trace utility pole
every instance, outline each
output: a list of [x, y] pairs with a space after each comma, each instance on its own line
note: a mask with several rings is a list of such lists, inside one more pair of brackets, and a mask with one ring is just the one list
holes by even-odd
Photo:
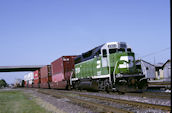
[[154, 57], [154, 67], [155, 65], [155, 55]]

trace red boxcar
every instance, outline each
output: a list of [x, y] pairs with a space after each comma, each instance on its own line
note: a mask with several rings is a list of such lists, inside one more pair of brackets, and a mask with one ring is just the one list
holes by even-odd
[[52, 83], [51, 81], [50, 86], [51, 88], [60, 89], [66, 89], [69, 84], [70, 77], [72, 73], [72, 71], [74, 68], [74, 58], [76, 58], [76, 56], [64, 56], [60, 57], [60, 58], [56, 60], [51, 63], [52, 75]]
[[35, 88], [39, 88], [40, 86], [41, 81], [40, 74], [40, 70], [36, 70], [35, 72], [34, 70], [34, 83], [33, 87]]
[[43, 67], [40, 69], [40, 74], [41, 82], [40, 87], [43, 88], [50, 88], [50, 85], [49, 84], [52, 80], [51, 67], [50, 65], [47, 65]]
[[26, 84], [27, 89], [29, 86], [29, 81], [27, 79]]
[[27, 81], [24, 81], [24, 86], [27, 87]]

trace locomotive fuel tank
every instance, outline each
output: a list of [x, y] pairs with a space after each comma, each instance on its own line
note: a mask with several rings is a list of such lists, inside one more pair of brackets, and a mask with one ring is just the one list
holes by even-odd
[[78, 89], [81, 90], [95, 91], [98, 91], [99, 90], [98, 86], [98, 82], [97, 81], [93, 81], [88, 79], [84, 79], [80, 81], [78, 85]]

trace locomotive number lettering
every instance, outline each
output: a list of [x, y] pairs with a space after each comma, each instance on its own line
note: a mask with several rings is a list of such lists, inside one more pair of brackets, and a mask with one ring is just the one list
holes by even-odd
[[75, 71], [76, 73], [80, 73], [80, 68], [76, 68]]

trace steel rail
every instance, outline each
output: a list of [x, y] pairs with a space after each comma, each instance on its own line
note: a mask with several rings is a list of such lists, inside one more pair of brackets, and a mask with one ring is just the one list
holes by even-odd
[[126, 95], [133, 96], [143, 97], [152, 98], [166, 99], [170, 99], [171, 97], [171, 95], [170, 94], [162, 95], [160, 93], [158, 94], [159, 93], [154, 94], [148, 93], [143, 93], [139, 94], [135, 93], [126, 93]]
[[[131, 93], [127, 92], [122, 95], [132, 96], [135, 96], [143, 98], [143, 97], [152, 98], [166, 99], [171, 99], [171, 93], [166, 93], [166, 94], [163, 92], [149, 92], [135, 93]], [[118, 95], [113, 92], [109, 92], [108, 94], [113, 95]], [[107, 93], [108, 92], [103, 92], [99, 91], [99, 93], [107, 94]]]
[[81, 96], [87, 97], [94, 98], [102, 100], [113, 101], [111, 102], [116, 102], [124, 104], [128, 104], [136, 106], [141, 106], [147, 108], [152, 108], [164, 110], [170, 111], [171, 109], [171, 107], [169, 106], [159, 105], [147, 103], [133, 101], [125, 100], [117, 99], [102, 97], [94, 96], [90, 95], [92, 96], [88, 95], [84, 95], [80, 94], [82, 95], [78, 94]]

